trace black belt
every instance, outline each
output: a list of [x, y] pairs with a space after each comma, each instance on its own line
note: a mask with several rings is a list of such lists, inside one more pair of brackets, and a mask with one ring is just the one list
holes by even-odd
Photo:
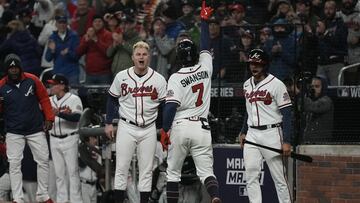
[[273, 124], [258, 126], [250, 126], [250, 128], [252, 128], [260, 130], [264, 130], [272, 128], [281, 127], [281, 123], [276, 123], [278, 124]]
[[96, 184], [96, 181], [91, 181], [80, 179], [80, 183], [81, 182], [85, 184], [94, 185]]
[[209, 127], [208, 119], [206, 118], [201, 117], [197, 116], [191, 116], [193, 117], [184, 118], [191, 121], [201, 121], [202, 125], [202, 128], [206, 130], [211, 130], [210, 125]]
[[184, 118], [191, 121], [197, 121], [208, 122], [207, 118], [205, 118], [197, 116], [191, 116], [193, 117]]
[[151, 123], [144, 125], [140, 125], [130, 120], [123, 117], [120, 118], [120, 119], [130, 124], [135, 125], [135, 126], [144, 128], [149, 126], [150, 125], [154, 123], [152, 121]]
[[73, 132], [69, 134], [59, 135], [54, 134], [50, 133], [51, 136], [62, 139], [67, 137], [70, 136], [77, 134], [79, 132]]

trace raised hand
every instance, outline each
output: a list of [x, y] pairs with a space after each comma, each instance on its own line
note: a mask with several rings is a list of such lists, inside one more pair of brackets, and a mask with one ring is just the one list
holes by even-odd
[[209, 7], [206, 6], [206, 4], [205, 0], [202, 1], [202, 6], [200, 16], [202, 20], [208, 20], [211, 16], [214, 10], [213, 8]]

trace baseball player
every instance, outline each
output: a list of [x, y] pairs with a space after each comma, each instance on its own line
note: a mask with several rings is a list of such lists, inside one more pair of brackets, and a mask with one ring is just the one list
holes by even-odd
[[205, 186], [212, 199], [212, 203], [217, 203], [221, 202], [219, 197], [218, 184], [217, 180], [213, 172], [213, 159], [211, 133], [207, 119], [209, 111], [210, 102], [211, 78], [213, 70], [212, 57], [208, 49], [209, 33], [207, 20], [211, 15], [213, 9], [205, 5], [203, 0], [201, 14], [201, 33], [200, 54], [198, 54], [196, 46], [190, 39], [183, 39], [177, 46], [177, 58], [178, 62], [181, 66], [180, 70], [172, 75], [168, 82], [166, 104], [164, 108], [163, 123], [163, 127], [161, 130], [161, 142], [165, 150], [168, 150], [167, 187], [167, 199], [168, 203], [177, 203], [179, 198], [178, 183], [180, 182], [182, 165], [186, 156], [190, 153], [193, 157], [197, 173], [201, 181]]
[[22, 188], [22, 184], [21, 161], [23, 157], [23, 152], [26, 141], [29, 146], [37, 164], [37, 180], [38, 184], [36, 198], [38, 202], [52, 203], [53, 202], [49, 197], [48, 190], [49, 152], [44, 130], [51, 130], [54, 119], [54, 115], [51, 109], [51, 104], [45, 87], [37, 77], [29, 73], [23, 72], [20, 57], [14, 54], [8, 54], [5, 59], [4, 64], [6, 76], [0, 82], [0, 95], [3, 99], [0, 108], [3, 112], [6, 131], [6, 135], [7, 155], [9, 163], [9, 171], [11, 183], [11, 188], [14, 202], [20, 203], [24, 203], [24, 196]]
[[[78, 128], [78, 124], [83, 108], [82, 103], [79, 97], [69, 92], [69, 81], [64, 75], [56, 74], [51, 79], [46, 81], [51, 85], [50, 93], [52, 95], [50, 99], [53, 111], [55, 115], [55, 121], [53, 127], [50, 132], [50, 148], [55, 169], [57, 192], [56, 202], [60, 203], [71, 202], [71, 203], [76, 202], [82, 203], [81, 190], [79, 175], [78, 160], [78, 145], [79, 139]], [[70, 190], [69, 188], [67, 183], [69, 183]]]
[[156, 131], [155, 122], [158, 112], [158, 108], [165, 99], [166, 93], [166, 80], [158, 73], [149, 67], [150, 57], [148, 44], [144, 42], [137, 42], [133, 47], [133, 53], [132, 58], [134, 66], [120, 72], [116, 76], [109, 90], [110, 97], [108, 98], [105, 131], [110, 140], [114, 138], [113, 134], [114, 130], [111, 123], [116, 114], [114, 110], [118, 105], [120, 117], [116, 135], [116, 165], [114, 185], [116, 201], [123, 203], [125, 190], [127, 185], [128, 173], [132, 157], [137, 147], [137, 156], [139, 167], [139, 180], [138, 189], [140, 192], [141, 203], [148, 202], [151, 190], [153, 161], [155, 155], [156, 143]]
[[[80, 170], [81, 190], [83, 199], [85, 203], [96, 203], [97, 201], [97, 192], [96, 185], [98, 178], [96, 172], [90, 167], [80, 159]], [[85, 138], [85, 141], [87, 145], [95, 148], [98, 149], [98, 138], [95, 136], [90, 136]], [[91, 154], [91, 158], [98, 163], [101, 164], [101, 156], [100, 156], [96, 153], [92, 151]]]
[[291, 152], [290, 137], [291, 115], [291, 100], [285, 85], [278, 79], [266, 71], [269, 63], [269, 57], [262, 49], [254, 49], [249, 52], [248, 62], [252, 77], [245, 82], [243, 86], [246, 103], [246, 113], [243, 127], [240, 134], [240, 138], [241, 146], [244, 150], [244, 158], [246, 179], [248, 196], [251, 203], [261, 203], [262, 199], [259, 181], [263, 157], [265, 159], [275, 183], [278, 197], [280, 203], [290, 203], [291, 199], [288, 186], [285, 175], [285, 167], [283, 163], [283, 158], [280, 154], [248, 144], [244, 144], [244, 139], [248, 140], [252, 142], [283, 150], [283, 155], [289, 156]]

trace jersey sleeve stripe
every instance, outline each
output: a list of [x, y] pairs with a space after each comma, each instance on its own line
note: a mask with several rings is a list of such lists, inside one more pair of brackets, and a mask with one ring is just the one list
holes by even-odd
[[166, 100], [166, 103], [172, 103], [170, 102], [177, 103], [179, 106], [181, 103], [181, 102], [177, 100], [173, 99], [168, 99], [170, 100]]
[[120, 97], [120, 95], [117, 95], [113, 93], [109, 90], [110, 91], [108, 91], [111, 96], [116, 97]]
[[291, 101], [290, 103], [287, 103], [279, 106], [279, 109], [281, 109], [292, 105]]
[[166, 97], [161, 97], [163, 98], [159, 98], [159, 101], [162, 101], [166, 99]]

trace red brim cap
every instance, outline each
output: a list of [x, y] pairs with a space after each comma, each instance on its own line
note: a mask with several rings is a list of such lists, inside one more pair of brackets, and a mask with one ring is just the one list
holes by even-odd
[[52, 79], [46, 81], [48, 82], [46, 83], [54, 85], [59, 84], [61, 84], [59, 82]]

